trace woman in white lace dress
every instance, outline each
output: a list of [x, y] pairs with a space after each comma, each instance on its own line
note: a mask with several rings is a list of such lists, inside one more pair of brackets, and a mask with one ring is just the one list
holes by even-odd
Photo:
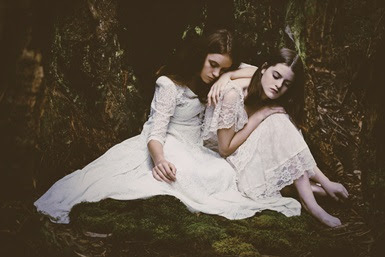
[[221, 215], [230, 219], [238, 219], [248, 217], [267, 208], [281, 212], [288, 216], [299, 215], [301, 206], [295, 200], [288, 198], [278, 200], [272, 199], [257, 202], [245, 197], [237, 190], [235, 173], [232, 167], [216, 153], [204, 147], [201, 135], [201, 127], [205, 106], [199, 99], [200, 95], [206, 96], [210, 85], [220, 74], [237, 65], [234, 59], [231, 34], [225, 30], [219, 30], [208, 36], [196, 50], [190, 49], [190, 57], [182, 55], [177, 61], [163, 68], [160, 72], [163, 76], [157, 79], [154, 97], [151, 106], [151, 113], [140, 135], [128, 139], [112, 147], [103, 155], [83, 168], [68, 175], [56, 182], [35, 204], [37, 210], [50, 216], [52, 221], [59, 223], [69, 223], [68, 214], [73, 206], [81, 202], [94, 202], [107, 198], [125, 200], [145, 198], [157, 195], [171, 195], [180, 199], [190, 210]]
[[[332, 227], [340, 225], [340, 220], [332, 216], [317, 204], [313, 190], [321, 194], [328, 194], [336, 200], [342, 200], [348, 197], [348, 192], [341, 184], [332, 182], [318, 169], [306, 143], [297, 128], [300, 124], [304, 105], [303, 82], [303, 69], [301, 61], [295, 51], [283, 48], [260, 68], [256, 71], [251, 80], [237, 80], [229, 82], [216, 106], [211, 106], [206, 109], [204, 125], [203, 139], [218, 140], [218, 152], [233, 166], [237, 173], [237, 184], [240, 191], [245, 195], [257, 201], [268, 198], [281, 197], [280, 190], [293, 183], [298, 192], [301, 201], [306, 210], [323, 223]], [[310, 179], [322, 186], [311, 185]], [[237, 83], [246, 85], [243, 90]]]

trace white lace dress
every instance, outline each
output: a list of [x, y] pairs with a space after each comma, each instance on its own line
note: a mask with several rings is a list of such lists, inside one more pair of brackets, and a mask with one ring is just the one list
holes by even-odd
[[[237, 183], [239, 191], [244, 195], [256, 201], [267, 198], [286, 199], [279, 194], [282, 188], [293, 183], [292, 182], [307, 172], [310, 177], [314, 176], [314, 168], [316, 164], [304, 139], [286, 114], [274, 114], [265, 119], [250, 135], [246, 141], [231, 155], [225, 159], [235, 168], [237, 175]], [[211, 146], [217, 139], [217, 129], [230, 128], [234, 126], [235, 131], [242, 129], [249, 119], [244, 108], [244, 94], [239, 88], [229, 82], [216, 107], [208, 107], [206, 110], [202, 136], [204, 139], [209, 140]], [[227, 96], [224, 102], [225, 95]]]
[[[198, 211], [210, 214], [217, 214], [232, 219], [239, 219], [249, 217], [260, 211], [265, 209], [266, 203], [253, 201], [245, 197], [237, 190], [236, 181], [236, 174], [231, 166], [215, 152], [204, 147], [201, 135], [201, 130], [204, 108], [196, 96], [189, 88], [177, 86], [169, 78], [162, 76], [156, 82], [156, 90], [151, 106], [150, 116], [144, 126], [141, 134], [126, 140], [110, 148], [106, 153], [83, 168], [68, 175], [58, 181], [39, 199], [34, 203], [39, 211], [50, 216], [51, 220], [58, 223], [69, 223], [68, 214], [73, 206], [81, 202], [94, 202], [107, 198], [125, 200], [145, 198], [157, 195], [171, 195], [177, 197], [192, 211]], [[177, 167], [176, 182], [169, 184], [155, 180], [152, 175], [153, 164], [146, 145], [149, 140], [156, 140], [163, 144], [165, 158]], [[296, 202], [289, 199], [285, 202], [269, 201], [269, 208], [273, 210], [281, 210], [286, 216], [299, 215], [301, 206]]]

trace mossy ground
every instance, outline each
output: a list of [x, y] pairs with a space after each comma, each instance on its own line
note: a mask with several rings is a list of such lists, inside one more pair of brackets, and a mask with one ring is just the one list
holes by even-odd
[[371, 238], [363, 222], [356, 218], [349, 208], [329, 205], [328, 210], [345, 220], [345, 225], [336, 229], [328, 229], [306, 213], [296, 217], [288, 217], [272, 211], [265, 211], [247, 219], [239, 220], [229, 220], [219, 216], [200, 213], [192, 213], [176, 198], [169, 196], [158, 196], [148, 199], [128, 201], [120, 201], [108, 199], [95, 203], [82, 203], [74, 207], [70, 213], [71, 225], [60, 225], [51, 223], [47, 218], [16, 202], [1, 205], [2, 220], [8, 223], [8, 231], [2, 229], [2, 236], [8, 240], [7, 247], [2, 249], [7, 255], [1, 256], [244, 256], [350, 256], [368, 256], [368, 244], [364, 241]]

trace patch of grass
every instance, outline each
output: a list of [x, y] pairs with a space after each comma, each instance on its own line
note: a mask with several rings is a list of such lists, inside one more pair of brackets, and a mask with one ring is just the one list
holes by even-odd
[[324, 227], [316, 222], [310, 215], [306, 214], [296, 217], [287, 217], [279, 213], [271, 211], [265, 211], [250, 218], [241, 220], [228, 220], [222, 217], [213, 215], [191, 213], [178, 199], [170, 196], [158, 196], [144, 200], [124, 201], [118, 201], [109, 199], [96, 203], [83, 203], [74, 207], [71, 213], [71, 223], [79, 229], [113, 234], [110, 242], [115, 250], [119, 252], [128, 247], [134, 251], [138, 251], [138, 255], [146, 256], [153, 251], [162, 255], [181, 254], [185, 256], [260, 256], [260, 253], [284, 256], [297, 256], [309, 253], [315, 255], [319, 250], [333, 249], [337, 252], [350, 244], [345, 240], [332, 238], [327, 234], [319, 233]]

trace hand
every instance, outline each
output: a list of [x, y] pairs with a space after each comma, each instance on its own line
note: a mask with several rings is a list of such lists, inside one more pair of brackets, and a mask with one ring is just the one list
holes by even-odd
[[153, 170], [152, 168], [152, 173], [154, 178], [159, 181], [164, 181], [170, 184], [176, 180], [176, 167], [170, 162], [164, 159], [163, 159], [155, 163]]
[[255, 113], [256, 116], [257, 114], [262, 121], [264, 120], [271, 115], [277, 113], [286, 113], [285, 109], [283, 107], [279, 106], [264, 106]]
[[211, 106], [212, 102], [215, 106], [218, 103], [221, 91], [224, 89], [227, 84], [231, 79], [231, 74], [229, 73], [224, 73], [224, 74], [220, 76], [220, 77], [211, 87], [209, 92], [207, 96], [208, 100], [208, 106]]
[[329, 196], [331, 196], [334, 200], [339, 201], [343, 201], [343, 200], [348, 198], [349, 195], [347, 190], [346, 189], [342, 184], [330, 181], [328, 182], [323, 184], [322, 186]]

